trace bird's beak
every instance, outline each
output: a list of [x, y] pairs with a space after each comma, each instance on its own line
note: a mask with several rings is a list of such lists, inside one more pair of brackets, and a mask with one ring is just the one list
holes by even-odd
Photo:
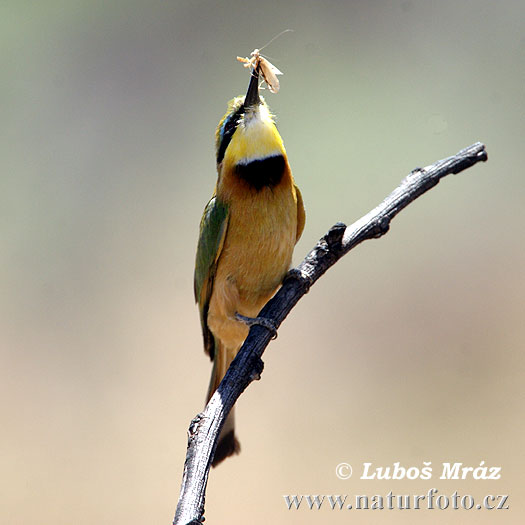
[[259, 95], [259, 71], [256, 67], [252, 72], [248, 89], [245, 99], [244, 103], [245, 109], [250, 107], [254, 108], [258, 106], [261, 102]]

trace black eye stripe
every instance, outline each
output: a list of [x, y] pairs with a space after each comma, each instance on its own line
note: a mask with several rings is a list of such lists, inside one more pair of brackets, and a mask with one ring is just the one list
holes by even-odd
[[219, 147], [217, 153], [217, 163], [222, 162], [226, 150], [237, 127], [239, 119], [244, 112], [244, 106], [243, 104], [231, 115], [227, 118], [223, 126], [223, 130]]

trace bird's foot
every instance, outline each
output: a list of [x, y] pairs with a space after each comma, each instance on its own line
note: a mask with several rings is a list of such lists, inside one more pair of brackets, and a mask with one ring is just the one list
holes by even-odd
[[242, 322], [249, 327], [251, 327], [255, 325], [259, 325], [264, 327], [272, 333], [272, 339], [277, 339], [277, 329], [274, 322], [270, 319], [262, 317], [257, 317], [253, 318], [245, 316], [236, 312], [235, 317], [238, 321]]

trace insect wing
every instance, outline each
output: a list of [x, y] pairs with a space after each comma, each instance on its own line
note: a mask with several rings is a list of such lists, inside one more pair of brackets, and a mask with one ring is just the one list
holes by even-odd
[[279, 91], [280, 85], [277, 75], [282, 75], [283, 73], [266, 59], [262, 57], [259, 57], [259, 64], [261, 73], [271, 92], [276, 93]]

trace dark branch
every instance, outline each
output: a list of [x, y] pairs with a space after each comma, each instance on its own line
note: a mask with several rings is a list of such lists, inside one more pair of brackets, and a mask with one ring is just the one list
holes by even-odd
[[[426, 167], [413, 170], [381, 204], [355, 223], [348, 227], [338, 222], [320, 239], [315, 247], [298, 266], [290, 272], [277, 294], [265, 306], [258, 316], [270, 319], [278, 327], [298, 301], [308, 290], [310, 286], [346, 253], [365, 240], [380, 237], [388, 231], [392, 219], [403, 209], [418, 197], [433, 187], [446, 175], [459, 173], [479, 162], [488, 160], [484, 144], [476, 143], [453, 156]], [[175, 525], [188, 524], [197, 525], [202, 523], [204, 512], [204, 500], [208, 475], [220, 430], [227, 415], [240, 395], [254, 379], [258, 379], [263, 368], [261, 357], [272, 336], [272, 332], [262, 326], [256, 325], [251, 328], [248, 336], [217, 390], [202, 413], [198, 414], [189, 427], [187, 451], [180, 496], [174, 521]]]

